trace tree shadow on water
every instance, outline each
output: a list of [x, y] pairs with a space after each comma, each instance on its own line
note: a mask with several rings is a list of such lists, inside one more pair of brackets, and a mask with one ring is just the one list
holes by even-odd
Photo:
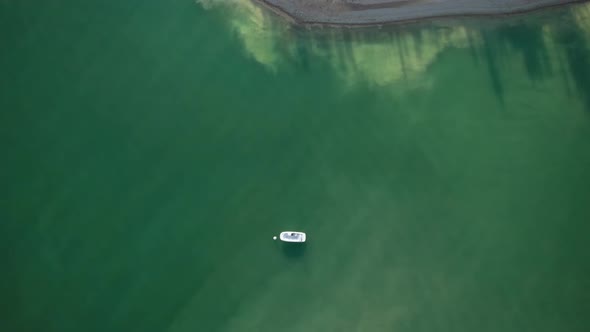
[[574, 25], [570, 26], [562, 25], [556, 32], [558, 41], [564, 49], [565, 57], [573, 80], [580, 96], [583, 101], [587, 111], [590, 111], [590, 50], [585, 37], [586, 32]]
[[518, 25], [508, 25], [499, 29], [498, 34], [501, 40], [511, 46], [511, 48], [522, 55], [526, 72], [531, 80], [537, 81], [544, 79], [547, 74], [551, 74], [551, 70], [547, 47], [544, 37], [543, 24], [539, 23], [542, 21], [535, 21], [531, 23], [526, 23], [522, 22]]
[[498, 64], [497, 57], [496, 47], [494, 46], [495, 42], [492, 37], [490, 37], [488, 33], [484, 32], [482, 35], [484, 43], [483, 48], [484, 54], [487, 61], [487, 66], [491, 81], [492, 88], [496, 97], [499, 101], [501, 105], [504, 105], [504, 89], [502, 81], [500, 75], [500, 69]]
[[[560, 11], [542, 13], [531, 19], [525, 18], [515, 20], [491, 29], [484, 29], [482, 33], [484, 58], [487, 62], [493, 90], [500, 102], [504, 104], [504, 89], [501, 73], [507, 71], [503, 66], [505, 54], [516, 53], [522, 56], [525, 71], [531, 81], [542, 81], [554, 74], [550, 53], [562, 53], [573, 82], [587, 110], [590, 110], [590, 46], [586, 37], [588, 29], [584, 24], [576, 23], [574, 16], [579, 9], [577, 6], [570, 9], [564, 9]], [[553, 39], [554, 44], [548, 45], [546, 41]]]
[[547, 51], [543, 38], [542, 25], [536, 22], [530, 23], [519, 19], [517, 21], [509, 22], [489, 30], [482, 30], [483, 48], [483, 52], [486, 60], [492, 88], [501, 105], [505, 105], [505, 89], [501, 74], [507, 74], [507, 69], [503, 66], [504, 60], [509, 54], [518, 54], [522, 55], [524, 68], [530, 80], [537, 81], [544, 79], [544, 74], [546, 73]]

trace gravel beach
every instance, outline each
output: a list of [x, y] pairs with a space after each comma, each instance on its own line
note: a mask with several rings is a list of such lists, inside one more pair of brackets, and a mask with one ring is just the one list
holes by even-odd
[[578, 0], [258, 0], [274, 11], [296, 23], [305, 24], [356, 26], [387, 24], [442, 17], [492, 15], [502, 15], [525, 12], [547, 7], [563, 5], [578, 2], [585, 2]]

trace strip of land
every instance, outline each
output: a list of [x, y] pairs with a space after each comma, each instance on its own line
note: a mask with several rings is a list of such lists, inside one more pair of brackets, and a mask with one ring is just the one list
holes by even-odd
[[272, 10], [298, 24], [319, 25], [362, 26], [388, 24], [420, 20], [424, 19], [463, 16], [483, 16], [502, 15], [526, 12], [542, 8], [588, 1], [586, 0], [258, 0]]

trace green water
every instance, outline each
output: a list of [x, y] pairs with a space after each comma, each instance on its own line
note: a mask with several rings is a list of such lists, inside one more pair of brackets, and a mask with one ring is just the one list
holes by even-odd
[[[0, 145], [2, 153], [0, 179], [1, 331], [204, 331], [319, 331], [496, 332], [589, 331], [590, 319], [590, 6], [578, 6], [504, 20], [470, 20], [366, 30], [295, 29], [247, 2], [195, 4], [192, 0], [152, 1], [55, 1], [0, 1]], [[308, 232], [308, 244], [289, 248], [271, 240], [273, 235], [290, 229]]]

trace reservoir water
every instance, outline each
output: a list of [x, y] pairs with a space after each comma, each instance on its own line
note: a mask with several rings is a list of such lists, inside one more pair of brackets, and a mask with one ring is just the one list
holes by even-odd
[[[501, 19], [464, 19], [368, 29], [308, 29], [292, 27], [248, 1], [89, 1], [56, 0], [52, 1], [0, 1], [0, 145], [1, 149], [0, 222], [2, 331], [138, 331], [203, 332], [332, 331], [461, 332], [588, 331], [590, 327], [590, 5], [581, 5]], [[271, 239], [285, 229], [307, 232], [306, 245], [289, 247]]]

